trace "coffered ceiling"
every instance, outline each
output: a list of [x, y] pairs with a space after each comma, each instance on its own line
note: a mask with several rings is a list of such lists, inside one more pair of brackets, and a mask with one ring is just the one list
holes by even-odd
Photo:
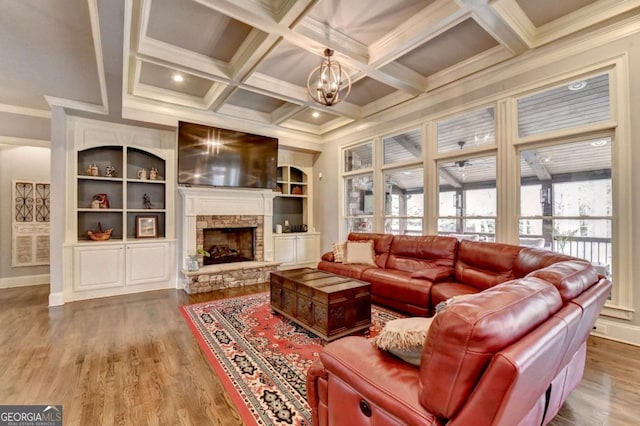
[[[322, 135], [421, 96], [464, 77], [571, 34], [637, 11], [640, 1], [596, 0], [151, 0], [0, 0], [0, 119], [0, 125], [10, 125], [6, 114], [20, 114], [46, 118], [51, 104], [89, 113], [107, 114], [113, 119], [132, 119], [173, 126], [180, 119], [230, 127], [262, 128], [265, 134], [287, 133], [322, 140]], [[332, 48], [354, 84], [347, 100], [329, 108], [312, 102], [305, 86], [310, 71], [320, 64], [324, 48]], [[177, 75], [182, 77], [181, 83], [172, 79]]]

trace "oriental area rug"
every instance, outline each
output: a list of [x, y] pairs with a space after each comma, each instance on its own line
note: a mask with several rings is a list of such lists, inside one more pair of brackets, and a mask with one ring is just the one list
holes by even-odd
[[[306, 373], [310, 365], [315, 361], [326, 342], [303, 328], [271, 310], [269, 304], [269, 292], [190, 305], [181, 306], [181, 311], [200, 346], [229, 393], [246, 425], [311, 425], [311, 411], [306, 399]], [[372, 337], [390, 320], [400, 318], [398, 314], [380, 307], [372, 306], [372, 325], [367, 334]]]

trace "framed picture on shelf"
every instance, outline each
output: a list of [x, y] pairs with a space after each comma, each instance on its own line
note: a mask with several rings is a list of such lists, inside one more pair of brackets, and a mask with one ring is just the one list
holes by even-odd
[[136, 238], [158, 238], [158, 216], [154, 215], [140, 215], [135, 217], [135, 222]]

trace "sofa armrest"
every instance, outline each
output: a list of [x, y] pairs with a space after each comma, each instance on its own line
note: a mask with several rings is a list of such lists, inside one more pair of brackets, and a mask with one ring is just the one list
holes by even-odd
[[[327, 373], [329, 385], [328, 389], [329, 403], [339, 401], [340, 407], [328, 407], [330, 413], [336, 410], [345, 413], [357, 408], [345, 406], [352, 400], [356, 406], [362, 398], [372, 407], [372, 411], [385, 415], [389, 413], [406, 424], [434, 424], [437, 419], [419, 403], [419, 368], [407, 363], [384, 351], [377, 349], [365, 337], [349, 336], [328, 344], [320, 354], [320, 359]], [[340, 396], [340, 392], [349, 394]]]
[[445, 266], [437, 266], [429, 268], [416, 271], [411, 274], [411, 278], [420, 278], [429, 280], [435, 283], [446, 280], [454, 275], [454, 268]]
[[336, 260], [332, 251], [324, 253], [321, 257], [321, 261], [322, 260], [330, 262], [334, 262]]
[[322, 405], [326, 406], [327, 402], [326, 388], [327, 372], [318, 358], [310, 367], [307, 372], [306, 386], [307, 396], [307, 400], [312, 411], [312, 421], [313, 425], [319, 425], [319, 411]]

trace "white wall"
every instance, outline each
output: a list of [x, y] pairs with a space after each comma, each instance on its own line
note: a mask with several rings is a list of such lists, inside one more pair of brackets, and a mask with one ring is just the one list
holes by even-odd
[[11, 267], [12, 231], [12, 217], [14, 206], [12, 198], [12, 179], [19, 179], [45, 181], [50, 181], [50, 148], [2, 144], [0, 144], [0, 288], [45, 283], [49, 283], [49, 266]]

